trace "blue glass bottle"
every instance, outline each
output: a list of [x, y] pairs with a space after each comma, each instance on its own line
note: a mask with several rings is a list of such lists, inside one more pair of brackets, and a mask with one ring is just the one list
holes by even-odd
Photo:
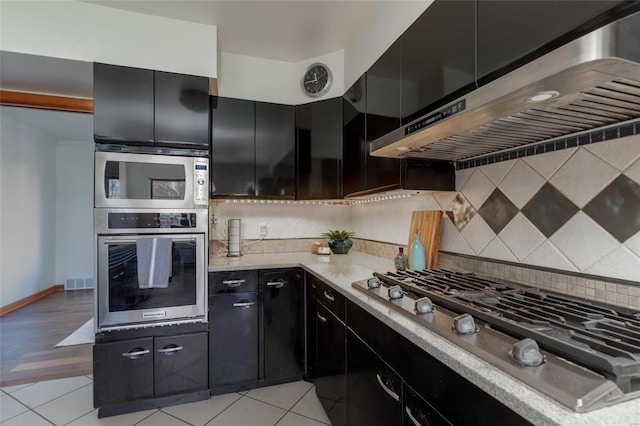
[[425, 251], [419, 235], [416, 231], [413, 242], [411, 246], [410, 261], [410, 270], [424, 270], [426, 266]]

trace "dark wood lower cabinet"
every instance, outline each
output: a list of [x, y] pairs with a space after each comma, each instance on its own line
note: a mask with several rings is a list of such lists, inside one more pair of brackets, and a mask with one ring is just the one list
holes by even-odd
[[263, 340], [264, 380], [269, 382], [278, 381], [294, 380], [303, 376], [304, 369], [304, 307], [303, 301], [304, 291], [302, 271], [297, 269], [286, 269], [288, 270], [263, 271], [260, 275], [260, 286], [262, 293], [262, 318]]
[[98, 344], [94, 345], [94, 406], [105, 407], [121, 403], [130, 403], [135, 401], [207, 390], [207, 332], [159, 337], [148, 337]]
[[417, 426], [449, 426], [452, 425], [423, 398], [414, 390], [403, 381], [403, 413], [404, 425]]
[[402, 379], [371, 349], [351, 331], [347, 332], [347, 387], [348, 391], [347, 416], [348, 425], [387, 426], [402, 425]]
[[316, 376], [315, 383], [317, 396], [329, 418], [334, 426], [342, 426], [348, 424], [346, 419], [347, 401], [346, 362], [346, 326], [323, 305], [316, 301], [316, 318], [315, 323], [316, 345]]
[[210, 355], [209, 384], [210, 388], [225, 385], [257, 382], [259, 374], [258, 335], [259, 331], [258, 324], [258, 292], [245, 292], [214, 295], [209, 297], [209, 309], [210, 332], [209, 349]]
[[94, 407], [100, 407], [107, 406], [118, 403], [153, 397], [154, 384], [153, 337], [107, 343], [94, 345]]
[[207, 334], [202, 332], [197, 334], [163, 337], [154, 338], [154, 397], [160, 397], [189, 392], [203, 390], [208, 388], [207, 371], [208, 365]]

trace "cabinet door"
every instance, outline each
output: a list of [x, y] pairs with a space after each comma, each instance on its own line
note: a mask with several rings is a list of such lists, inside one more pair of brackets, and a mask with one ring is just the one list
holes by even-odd
[[367, 71], [366, 86], [367, 124], [367, 141], [373, 141], [398, 128], [401, 124], [402, 58], [402, 48], [401, 39], [397, 39]]
[[212, 181], [211, 195], [248, 196], [255, 195], [255, 102], [243, 100], [217, 97], [211, 97], [211, 164], [210, 177]]
[[452, 100], [464, 91], [468, 91], [475, 87], [475, 1], [467, 0], [452, 1], [444, 0], [436, 0], [425, 11], [401, 36], [402, 52], [402, 123], [406, 124], [440, 105]]
[[257, 292], [258, 288], [258, 275], [256, 270], [243, 270], [239, 271], [232, 271], [210, 272], [209, 275], [209, 294], [236, 293]]
[[263, 272], [261, 278], [261, 289], [263, 293], [264, 358], [264, 380], [274, 380], [301, 377], [304, 371], [304, 307], [303, 302], [304, 286], [302, 272], [297, 270]]
[[314, 102], [296, 107], [296, 135], [297, 141], [298, 171], [297, 182], [299, 199], [315, 199], [340, 198], [342, 194], [341, 187], [342, 139], [342, 126], [341, 97]]
[[411, 426], [450, 426], [451, 424], [414, 390], [409, 387], [406, 383], [403, 383], [403, 392], [402, 396], [403, 400], [403, 410], [404, 422], [403, 424]]
[[153, 338], [149, 337], [110, 343], [103, 343], [94, 345], [94, 407], [104, 407], [117, 403], [134, 401], [139, 399], [150, 398], [154, 397], [154, 384], [153, 369], [154, 365]]
[[482, 84], [521, 65], [526, 62], [586, 33], [631, 8], [635, 2], [611, 1], [591, 1], [587, 0], [565, 1], [506, 0], [502, 1], [490, 0], [478, 0], [478, 80]]
[[346, 414], [347, 402], [346, 363], [346, 326], [332, 314], [329, 310], [319, 303], [316, 303], [316, 376], [315, 383], [317, 396], [329, 418], [334, 426], [342, 426], [347, 424]]
[[359, 339], [353, 332], [349, 331], [347, 335], [347, 378], [348, 398], [347, 419], [349, 425], [393, 426], [402, 424], [402, 380], [382, 359]]
[[366, 186], [365, 174], [366, 168], [366, 159], [368, 155], [367, 149], [366, 132], [366, 76], [362, 75], [347, 91], [343, 97], [343, 158], [344, 162], [343, 175], [343, 190], [345, 195], [363, 191]]
[[258, 381], [258, 301], [256, 291], [248, 293], [235, 293], [210, 296], [209, 301], [210, 312], [209, 367], [209, 382], [210, 388], [222, 385]]
[[256, 102], [255, 132], [256, 196], [265, 197], [291, 198], [295, 197], [295, 106]]
[[208, 358], [207, 333], [198, 333], [196, 334], [182, 335], [156, 338], [154, 342], [154, 391], [155, 397], [161, 397], [176, 394], [203, 390], [208, 388], [207, 371]]
[[154, 76], [153, 71], [105, 64], [94, 63], [94, 137], [96, 142], [109, 143], [117, 143], [137, 145], [153, 145], [154, 141]]
[[207, 78], [194, 76], [155, 71], [155, 140], [157, 146], [181, 147], [205, 149], [209, 149], [209, 87]]

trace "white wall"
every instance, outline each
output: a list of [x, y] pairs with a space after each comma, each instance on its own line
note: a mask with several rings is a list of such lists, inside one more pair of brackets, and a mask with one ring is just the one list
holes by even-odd
[[43, 134], [17, 120], [12, 116], [10, 107], [0, 107], [0, 204], [2, 220], [0, 224], [0, 306], [4, 306], [54, 285], [55, 257], [55, 202], [56, 184], [55, 161], [55, 142]]
[[94, 162], [93, 158], [94, 148], [92, 141], [84, 142], [58, 142], [56, 152], [55, 237], [55, 284], [63, 284], [67, 278], [88, 278], [94, 276], [93, 233], [93, 176]]
[[99, 62], [202, 76], [217, 77], [217, 27], [142, 14], [76, 1], [1, 1], [0, 6], [0, 50], [92, 62]]

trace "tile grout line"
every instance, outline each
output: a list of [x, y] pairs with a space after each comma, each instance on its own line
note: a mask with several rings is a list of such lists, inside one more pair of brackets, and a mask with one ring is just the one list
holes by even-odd
[[[162, 407], [158, 409], [157, 408], [156, 413], [160, 412], [173, 418], [177, 420], [190, 426], [194, 426], [192, 423], [188, 422], [185, 420], [162, 410], [162, 408], [164, 408], [166, 407]], [[155, 414], [155, 413], [150, 414], [152, 415]]]
[[[24, 403], [16, 398], [12, 396], [15, 399], [23, 405], [27, 406], [29, 409], [34, 410], [48, 403], [58, 399], [71, 393], [90, 385], [93, 385], [93, 380], [91, 383], [83, 385], [79, 387], [52, 399], [45, 402], [34, 407], [33, 408], [28, 406]], [[33, 384], [46, 382], [48, 381], [45, 381], [41, 382], [37, 382]], [[76, 376], [79, 377], [84, 377], [82, 376]], [[7, 394], [10, 395], [12, 394]]]
[[[139, 424], [147, 419], [159, 411], [160, 411], [159, 409], [155, 409], [154, 411], [147, 416], [143, 418], [139, 421], [133, 424], [132, 426], [138, 425]], [[128, 413], [126, 414], [130, 414], [132, 413]]]
[[[239, 398], [224, 409], [219, 413], [206, 422], [204, 426], [209, 425], [212, 421], [218, 417], [232, 406], [234, 405], [244, 397], [247, 396], [239, 393], [240, 392], [234, 392], [241, 396]], [[211, 399], [211, 394], [210, 397]]]
[[[38, 408], [62, 397], [68, 395], [73, 392], [77, 391], [86, 387], [91, 386], [92, 386], [93, 389], [93, 381], [92, 383], [86, 385], [73, 391], [52, 400], [48, 402], [37, 407], [35, 408]], [[92, 406], [91, 410], [68, 422], [64, 424], [67, 425], [92, 412], [96, 409]], [[40, 414], [34, 409], [33, 411], [37, 414]], [[47, 420], [51, 422], [51, 420], [45, 418]], [[44, 416], [40, 416], [44, 418]]]

